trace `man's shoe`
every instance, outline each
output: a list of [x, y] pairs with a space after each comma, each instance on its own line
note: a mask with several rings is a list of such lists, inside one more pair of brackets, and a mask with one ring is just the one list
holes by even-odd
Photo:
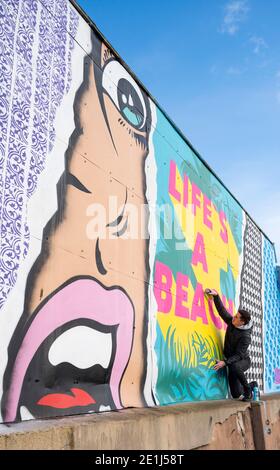
[[257, 381], [253, 381], [249, 383], [250, 388], [253, 393], [254, 386], [255, 387], [259, 388], [258, 387], [258, 382]]
[[253, 397], [253, 396], [252, 392], [248, 393], [245, 393], [241, 401], [245, 402], [249, 402], [252, 401]]
[[240, 401], [245, 402], [251, 402], [252, 401], [252, 397], [242, 397], [244, 398]]

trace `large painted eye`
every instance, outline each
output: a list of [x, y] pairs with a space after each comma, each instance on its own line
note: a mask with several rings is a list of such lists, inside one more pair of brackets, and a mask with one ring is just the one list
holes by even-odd
[[121, 64], [115, 60], [111, 60], [105, 67], [103, 73], [102, 84], [104, 91], [108, 94], [123, 117], [129, 124], [139, 130], [143, 129], [146, 123], [147, 112], [143, 95], [140, 88]]

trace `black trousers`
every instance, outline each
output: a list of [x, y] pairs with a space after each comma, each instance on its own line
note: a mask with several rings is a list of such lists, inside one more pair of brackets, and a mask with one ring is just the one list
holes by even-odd
[[228, 377], [231, 394], [233, 398], [237, 398], [242, 394], [250, 392], [250, 387], [245, 376], [244, 372], [250, 368], [251, 362], [249, 358], [234, 363], [228, 366]]

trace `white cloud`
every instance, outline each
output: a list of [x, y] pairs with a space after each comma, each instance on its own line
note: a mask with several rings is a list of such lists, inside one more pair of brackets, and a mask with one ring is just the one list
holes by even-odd
[[239, 29], [241, 23], [245, 21], [249, 8], [247, 0], [231, 0], [225, 7], [225, 15], [223, 19], [223, 23], [221, 29], [221, 33], [226, 33], [230, 35], [234, 35]]
[[263, 51], [268, 48], [268, 46], [264, 39], [261, 37], [253, 36], [250, 38], [250, 42], [254, 45], [254, 49], [253, 50], [255, 54], [259, 54]]

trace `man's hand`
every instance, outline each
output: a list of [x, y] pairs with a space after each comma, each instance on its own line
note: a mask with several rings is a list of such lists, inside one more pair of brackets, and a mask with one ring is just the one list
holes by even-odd
[[206, 290], [205, 288], [205, 294], [209, 295], [210, 296], [214, 296], [218, 295], [218, 293], [215, 289], [211, 289], [207, 288]]
[[216, 371], [226, 366], [225, 362], [223, 361], [217, 361], [215, 367], [214, 365], [214, 370], [216, 370]]

